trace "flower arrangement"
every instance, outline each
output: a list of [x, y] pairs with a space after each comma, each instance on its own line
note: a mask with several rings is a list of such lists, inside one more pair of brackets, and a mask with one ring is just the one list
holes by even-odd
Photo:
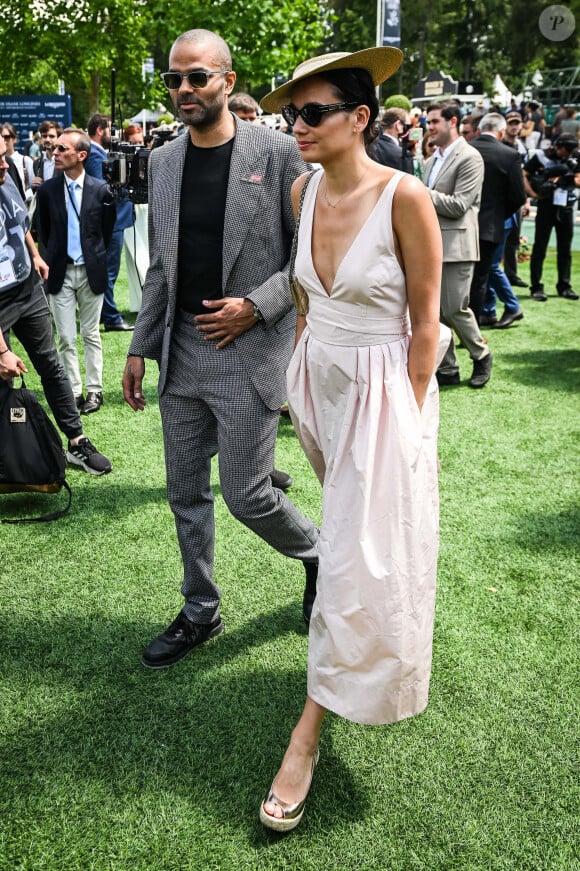
[[531, 246], [527, 237], [525, 236], [520, 236], [519, 241], [518, 258], [518, 262], [524, 262], [529, 260], [531, 255]]

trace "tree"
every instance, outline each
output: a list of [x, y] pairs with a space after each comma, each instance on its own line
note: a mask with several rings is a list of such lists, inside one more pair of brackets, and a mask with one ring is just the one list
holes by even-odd
[[[141, 90], [141, 64], [146, 54], [147, 46], [142, 24], [146, 16], [144, 0], [75, 0], [74, 4], [61, 0], [49, 3], [39, 0], [31, 4], [25, 0], [14, 0], [3, 12], [0, 28], [3, 50], [0, 57], [0, 74], [4, 91], [26, 92], [49, 70], [38, 90], [45, 93], [57, 90], [59, 80], [64, 81], [65, 89], [73, 97], [73, 112], [76, 122], [84, 126], [88, 115], [100, 108], [104, 94], [109, 90], [109, 74], [112, 66], [119, 70], [119, 82], [122, 89], [134, 89], [137, 81]], [[110, 110], [110, 101], [105, 101], [105, 108]], [[34, 45], [34, 56], [29, 50]]]
[[175, 37], [191, 27], [203, 27], [220, 33], [231, 47], [240, 83], [245, 89], [260, 86], [269, 87], [273, 74], [287, 76], [298, 62], [314, 52], [323, 43], [327, 9], [316, 0], [233, 0], [226, 4], [208, 0], [198, 0], [192, 5], [170, 5], [164, 0], [77, 0], [11, 0], [4, 10], [0, 22], [0, 79], [4, 93], [56, 92], [59, 80], [64, 81], [66, 92], [72, 95], [74, 120], [84, 126], [89, 115], [96, 110], [110, 112], [110, 69], [116, 68], [118, 89], [125, 116], [144, 106], [150, 106], [164, 96], [168, 106], [167, 95], [156, 76], [149, 83], [142, 80], [142, 62], [152, 54], [157, 71], [165, 70], [170, 46]]
[[[232, 49], [239, 87], [257, 94], [268, 90], [277, 77], [287, 78], [295, 66], [309, 56], [327, 51], [355, 51], [376, 44], [376, 0], [215, 0], [192, 0], [187, 4], [171, 4], [163, 0], [9, 0], [0, 17], [0, 79], [4, 93], [56, 93], [60, 79], [72, 96], [75, 121], [83, 126], [93, 110], [110, 111], [109, 72], [113, 66], [117, 71], [118, 94], [127, 118], [144, 106], [150, 108], [162, 98], [170, 108], [169, 98], [156, 76], [144, 83], [141, 72], [144, 59], [152, 55], [157, 72], [166, 69], [169, 49], [175, 37], [191, 27], [203, 27], [220, 33]], [[520, 90], [524, 74], [533, 70], [580, 65], [577, 33], [561, 43], [548, 40], [539, 33], [538, 18], [546, 0], [401, 0], [402, 46], [406, 58], [399, 73], [382, 86], [382, 98], [399, 91], [409, 96], [418, 80], [429, 71], [441, 69], [456, 79], [482, 80], [488, 91], [497, 72], [515, 93]], [[580, 0], [571, 0], [570, 7], [580, 20]]]
[[384, 101], [384, 108], [385, 110], [393, 108], [401, 108], [407, 111], [411, 111], [412, 104], [408, 97], [402, 94], [393, 94]]

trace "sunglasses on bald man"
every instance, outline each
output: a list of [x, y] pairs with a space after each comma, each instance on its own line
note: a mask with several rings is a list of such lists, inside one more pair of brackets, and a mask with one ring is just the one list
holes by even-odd
[[210, 77], [217, 75], [224, 75], [232, 71], [227, 69], [217, 70], [218, 71], [198, 70], [194, 70], [188, 73], [182, 74], [178, 72], [166, 72], [161, 74], [161, 78], [165, 86], [169, 90], [178, 90], [181, 86], [183, 79], [187, 79], [190, 86], [195, 89], [201, 89], [206, 87]]

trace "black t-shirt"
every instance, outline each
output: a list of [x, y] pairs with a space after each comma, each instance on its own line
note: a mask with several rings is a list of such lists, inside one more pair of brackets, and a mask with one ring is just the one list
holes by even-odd
[[234, 138], [224, 144], [210, 148], [200, 148], [188, 143], [182, 180], [180, 203], [179, 225], [177, 302], [179, 307], [195, 314], [207, 313], [208, 309], [202, 305], [202, 299], [217, 299], [222, 297], [222, 263], [224, 218], [231, 157]]

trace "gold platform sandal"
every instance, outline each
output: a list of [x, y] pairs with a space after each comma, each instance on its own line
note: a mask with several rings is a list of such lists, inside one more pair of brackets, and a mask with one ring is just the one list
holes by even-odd
[[[303, 799], [296, 803], [292, 804], [288, 804], [277, 797], [273, 790], [273, 784], [267, 797], [260, 807], [260, 821], [266, 827], [279, 832], [288, 832], [295, 828], [300, 822], [304, 812], [306, 800], [311, 786], [313, 773], [319, 759], [319, 750], [317, 749], [313, 755], [310, 781], [307, 792]], [[277, 805], [283, 810], [283, 816], [279, 818], [271, 815], [265, 811], [264, 806], [267, 803], [272, 803]]]

